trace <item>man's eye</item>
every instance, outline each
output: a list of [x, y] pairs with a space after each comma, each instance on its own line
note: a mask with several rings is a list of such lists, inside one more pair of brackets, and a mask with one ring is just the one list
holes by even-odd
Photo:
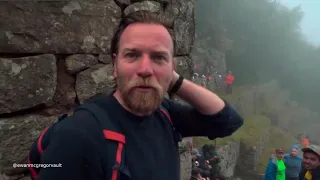
[[155, 55], [151, 58], [157, 61], [166, 60], [166, 58], [164, 56], [160, 55]]
[[127, 52], [126, 57], [131, 58], [137, 58], [139, 56], [135, 53], [128, 53]]

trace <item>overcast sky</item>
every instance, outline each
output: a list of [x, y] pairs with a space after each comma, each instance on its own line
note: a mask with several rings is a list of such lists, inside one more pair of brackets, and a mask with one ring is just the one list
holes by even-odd
[[308, 40], [314, 44], [319, 45], [320, 45], [320, 0], [280, 0], [281, 3], [286, 6], [290, 8], [295, 7], [299, 5], [301, 5], [302, 8], [304, 12], [304, 17], [301, 23], [301, 27], [303, 32], [306, 36]]

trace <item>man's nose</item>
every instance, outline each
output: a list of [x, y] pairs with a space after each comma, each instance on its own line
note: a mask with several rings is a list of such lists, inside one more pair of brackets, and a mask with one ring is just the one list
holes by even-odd
[[146, 54], [142, 56], [139, 66], [138, 71], [138, 76], [140, 76], [144, 78], [151, 76], [153, 74], [153, 70], [152, 61], [149, 55], [147, 54]]

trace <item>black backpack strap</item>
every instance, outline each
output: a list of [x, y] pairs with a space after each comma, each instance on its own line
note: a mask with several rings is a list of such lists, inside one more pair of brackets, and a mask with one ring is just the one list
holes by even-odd
[[116, 123], [115, 120], [109, 118], [109, 116], [107, 112], [98, 105], [95, 103], [88, 103], [90, 104], [85, 104], [78, 107], [75, 111], [84, 110], [90, 112], [100, 124], [101, 124], [104, 137], [107, 140], [113, 141], [117, 142], [117, 147], [115, 157], [115, 162], [112, 168], [112, 171], [111, 180], [115, 180], [118, 178], [119, 174], [119, 169], [124, 166], [125, 159], [124, 146], [126, 142], [126, 139], [124, 134], [122, 133], [120, 124]]
[[182, 141], [182, 137], [180, 133], [176, 131], [175, 127], [173, 123], [170, 115], [167, 109], [162, 105], [160, 105], [160, 110], [162, 114], [164, 114], [166, 119], [168, 120], [172, 127], [174, 134], [174, 138], [176, 142], [180, 142]]
[[160, 110], [166, 117], [169, 121], [172, 126], [174, 127], [171, 117], [169, 113], [166, 108], [162, 105], [160, 105]]
[[57, 121], [53, 122], [52, 124], [48, 126], [43, 130], [34, 144], [32, 145], [31, 150], [27, 158], [27, 164], [30, 164], [28, 168], [29, 168], [30, 173], [32, 180], [33, 180], [37, 179], [40, 168], [36, 168], [31, 166], [31, 164], [36, 164], [40, 163], [40, 158], [42, 155], [48, 144], [48, 141], [46, 141], [45, 142], [44, 137], [47, 133], [49, 131], [53, 128], [56, 123], [64, 119], [69, 115], [67, 114], [63, 114], [63, 115], [59, 117]]

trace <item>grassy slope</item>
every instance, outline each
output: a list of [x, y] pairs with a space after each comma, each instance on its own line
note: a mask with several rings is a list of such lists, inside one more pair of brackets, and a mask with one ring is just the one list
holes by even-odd
[[[219, 139], [217, 139], [217, 145], [223, 145], [230, 141], [238, 141], [241, 139], [246, 143], [248, 144], [255, 145], [261, 137], [266, 128], [270, 126], [270, 120], [264, 116], [258, 115], [249, 115], [251, 116], [246, 116], [244, 117], [245, 121], [244, 125], [237, 131], [232, 135], [228, 137]], [[202, 137], [197, 137], [192, 139], [194, 139], [194, 144], [196, 147], [200, 147], [204, 144], [211, 144], [215, 142], [209, 140], [208, 138]]]
[[[260, 138], [266, 128], [266, 127], [270, 126], [270, 121], [267, 117], [260, 115], [254, 115], [250, 114], [248, 115], [244, 115], [245, 122], [243, 126], [236, 132], [231, 136], [225, 138], [219, 139], [217, 139], [217, 145], [223, 145], [230, 141], [237, 141], [241, 139], [250, 144], [254, 145]], [[217, 94], [224, 99], [228, 100], [226, 101], [231, 101], [238, 98], [240, 95], [240, 93], [246, 90], [251, 87], [245, 86], [247, 87], [234, 87], [233, 89], [233, 93], [229, 95], [226, 95], [222, 93]], [[201, 145], [205, 144], [210, 144], [215, 142], [208, 140], [208, 138], [201, 137], [197, 137], [192, 139], [194, 139], [194, 145], [197, 147], [203, 146]]]
[[[258, 141], [264, 132], [267, 127], [271, 127], [270, 136], [269, 140], [265, 147], [264, 153], [260, 156], [260, 164], [257, 170], [258, 172], [262, 173], [264, 172], [270, 156], [274, 151], [275, 147], [282, 147], [286, 149], [290, 147], [293, 144], [297, 142], [292, 136], [284, 131], [277, 127], [272, 127], [270, 121], [267, 117], [259, 114], [254, 115], [250, 114], [244, 116], [245, 122], [243, 126], [236, 132], [231, 136], [224, 138], [216, 140], [217, 145], [223, 145], [230, 141], [237, 141], [241, 139], [245, 142], [250, 145], [255, 145]], [[243, 91], [250, 89], [247, 85], [246, 87], [234, 87], [232, 95], [219, 94], [220, 96], [228, 101], [231, 101], [238, 98]], [[195, 146], [200, 147], [204, 144], [214, 144], [214, 141], [209, 140], [208, 138], [200, 137], [194, 137], [193, 140]], [[268, 111], [263, 104], [263, 111]]]

